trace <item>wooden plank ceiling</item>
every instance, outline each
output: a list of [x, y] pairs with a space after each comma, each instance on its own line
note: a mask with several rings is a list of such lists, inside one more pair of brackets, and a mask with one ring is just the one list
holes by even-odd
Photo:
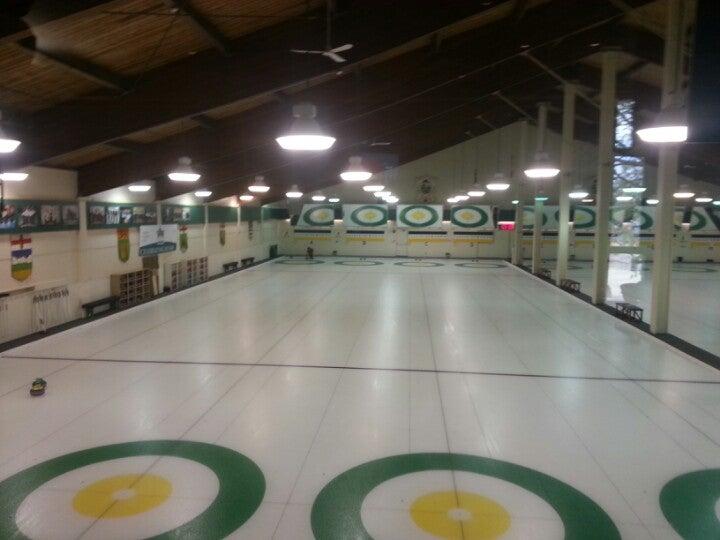
[[[386, 148], [404, 163], [522, 117], [525, 110], [532, 117], [537, 101], [549, 100], [559, 106], [558, 76], [579, 81], [592, 96], [599, 85], [598, 51], [608, 46], [620, 49], [620, 93], [637, 99], [641, 109], [656, 110], [659, 100], [657, 76], [662, 55], [662, 40], [657, 31], [664, 16], [664, 0], [531, 0], [457, 1], [452, 4], [420, 1], [336, 0], [333, 18], [333, 45], [353, 43], [346, 64], [335, 64], [323, 57], [290, 55], [289, 48], [323, 48], [325, 39], [325, 3], [321, 0], [90, 0], [76, 2], [76, 10], [33, 10], [24, 20], [31, 28], [16, 24], [0, 25], [0, 104], [24, 142], [12, 166], [40, 164], [79, 169], [81, 195], [88, 195], [144, 178], [159, 178], [158, 198], [170, 197], [189, 189], [162, 179], [180, 155], [189, 155], [203, 171], [202, 183], [218, 198], [238, 193], [256, 173], [265, 173], [276, 197], [289, 183], [303, 183], [310, 191], [336, 182], [337, 171], [350, 153], [370, 151], [369, 141], [383, 139], [393, 143]], [[289, 120], [291, 103], [309, 99], [320, 107], [320, 119], [339, 139], [332, 151], [319, 157], [296, 159], [278, 149], [273, 137]], [[578, 136], [590, 141], [596, 137], [597, 109], [581, 100], [579, 108]], [[718, 175], [711, 155], [684, 152], [683, 158], [700, 177]], [[551, 114], [551, 127], [559, 120]]]

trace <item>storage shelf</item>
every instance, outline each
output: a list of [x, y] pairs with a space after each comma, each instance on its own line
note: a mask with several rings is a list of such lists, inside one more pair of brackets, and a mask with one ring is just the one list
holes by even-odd
[[111, 293], [119, 298], [118, 304], [120, 308], [128, 307], [152, 298], [155, 294], [154, 287], [153, 273], [152, 270], [147, 269], [123, 274], [115, 274], [111, 275]]

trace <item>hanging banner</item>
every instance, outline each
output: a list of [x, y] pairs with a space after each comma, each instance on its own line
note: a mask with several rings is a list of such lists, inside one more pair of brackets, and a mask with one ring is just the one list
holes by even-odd
[[303, 206], [301, 214], [297, 224], [298, 226], [313, 227], [323, 227], [332, 226], [334, 223], [334, 216], [335, 206], [332, 204], [305, 204]]
[[494, 223], [492, 209], [490, 206], [473, 205], [459, 205], [451, 208], [450, 212], [451, 222], [454, 226], [466, 229], [494, 229]]
[[717, 233], [718, 229], [714, 221], [709, 216], [707, 210], [703, 207], [696, 207], [692, 209], [690, 217], [690, 231], [700, 233]]
[[139, 237], [139, 255], [143, 257], [176, 250], [178, 243], [178, 224], [169, 224], [167, 225], [148, 225], [140, 226]]
[[17, 237], [11, 237], [11, 276], [18, 281], [24, 281], [29, 278], [32, 272], [32, 255], [31, 238], [28, 236], [21, 235]]
[[[531, 230], [534, 228], [535, 212], [535, 206], [523, 206], [523, 229], [527, 230]], [[543, 206], [542, 227], [544, 229], [546, 229], [548, 221], [548, 215]]]
[[443, 209], [442, 205], [412, 204], [414, 205], [398, 205], [397, 210], [397, 223], [398, 227], [421, 228], [436, 228], [441, 226], [442, 222]]
[[187, 231], [188, 231], [187, 225], [181, 225], [179, 228], [179, 243], [180, 251], [184, 253], [188, 248], [188, 235]]
[[346, 227], [386, 227], [388, 219], [388, 207], [384, 204], [343, 204], [343, 222]]
[[633, 222], [639, 229], [639, 233], [650, 233], [654, 232], [655, 224], [655, 215], [656, 207], [652, 206], [644, 206], [640, 207], [635, 207], [633, 218]]
[[593, 232], [596, 225], [596, 214], [595, 207], [579, 205], [575, 207], [574, 214], [574, 229], [581, 232]]
[[226, 242], [226, 234], [225, 223], [221, 223], [219, 227], [219, 241], [221, 246], [224, 246]]
[[126, 262], [129, 260], [130, 252], [129, 229], [125, 228], [121, 228], [117, 230], [118, 256], [121, 262]]

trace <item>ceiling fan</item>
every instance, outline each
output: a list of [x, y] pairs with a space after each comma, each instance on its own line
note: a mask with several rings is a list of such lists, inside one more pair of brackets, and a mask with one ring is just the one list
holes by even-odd
[[290, 52], [298, 54], [315, 54], [324, 56], [332, 60], [337, 63], [345, 63], [347, 60], [337, 53], [340, 53], [352, 49], [354, 45], [349, 43], [336, 47], [332, 47], [331, 33], [332, 25], [333, 0], [328, 0], [326, 3], [326, 41], [324, 50], [291, 49]]

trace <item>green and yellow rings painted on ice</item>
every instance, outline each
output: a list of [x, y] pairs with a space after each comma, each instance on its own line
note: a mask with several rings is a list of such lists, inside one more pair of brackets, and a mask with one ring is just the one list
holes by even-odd
[[410, 227], [427, 227], [437, 222], [440, 216], [433, 206], [425, 205], [409, 205], [401, 211], [398, 217], [399, 221], [403, 224]]
[[386, 224], [388, 219], [388, 215], [387, 208], [379, 205], [364, 205], [353, 210], [350, 216], [350, 221], [355, 224], [363, 226], [372, 227], [380, 226]]
[[158, 535], [153, 539], [191, 538], [218, 539], [224, 538], [241, 526], [252, 516], [259, 506], [265, 493], [265, 478], [258, 466], [251, 460], [238, 452], [224, 447], [200, 442], [172, 440], [156, 440], [132, 442], [96, 447], [59, 456], [26, 469], [0, 482], [0, 538], [26, 538], [17, 526], [15, 519], [16, 512], [25, 498], [48, 481], [73, 470], [106, 461], [122, 458], [141, 456], [169, 456], [191, 460], [206, 466], [214, 472], [219, 482], [219, 493], [206, 510], [181, 526]]
[[461, 205], [455, 206], [451, 209], [451, 223], [459, 227], [468, 228], [478, 228], [488, 223], [489, 217], [486, 211], [481, 207], [474, 205]]
[[660, 495], [660, 505], [666, 518], [682, 538], [686, 540], [703, 540], [713, 538], [720, 538], [720, 520], [717, 514], [718, 502], [720, 498], [720, 469], [710, 469], [692, 472], [675, 477], [662, 488]]
[[573, 487], [549, 475], [515, 464], [489, 458], [463, 454], [437, 453], [420, 453], [391, 456], [362, 464], [339, 475], [324, 487], [314, 502], [311, 515], [311, 524], [316, 540], [335, 540], [339, 538], [371, 539], [362, 522], [361, 510], [364, 499], [374, 488], [387, 481], [404, 475], [425, 471], [462, 471], [497, 478], [514, 484], [541, 498], [553, 508], [563, 522], [566, 540], [620, 540], [620, 533], [611, 519], [602, 508], [591, 499]]
[[326, 205], [315, 205], [309, 208], [303, 215], [303, 219], [308, 225], [315, 226], [328, 226], [334, 224], [335, 208], [331, 203]]

